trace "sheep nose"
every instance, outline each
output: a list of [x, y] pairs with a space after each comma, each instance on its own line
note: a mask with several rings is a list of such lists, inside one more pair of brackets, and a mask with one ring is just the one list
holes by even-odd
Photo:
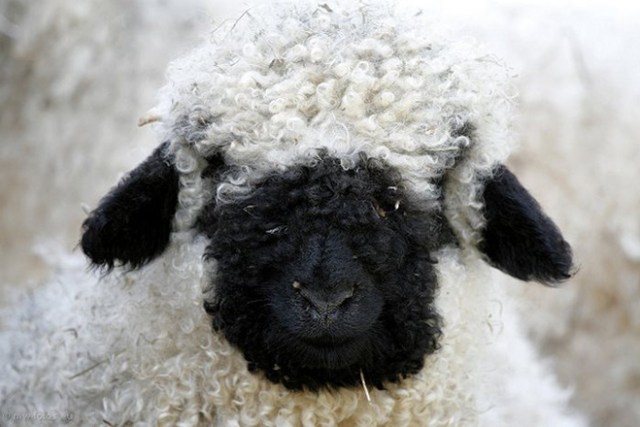
[[311, 307], [317, 314], [326, 318], [331, 314], [335, 314], [338, 309], [354, 296], [355, 288], [355, 284], [345, 284], [336, 289], [325, 290], [319, 291], [303, 285], [296, 280], [292, 286], [299, 292], [303, 299], [309, 303]]

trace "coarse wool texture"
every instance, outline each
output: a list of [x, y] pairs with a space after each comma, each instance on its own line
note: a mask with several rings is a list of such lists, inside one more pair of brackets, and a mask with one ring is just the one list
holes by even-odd
[[[563, 413], [566, 394], [561, 392], [526, 342], [499, 289], [494, 287], [485, 267], [470, 259], [461, 264], [453, 251], [442, 258], [440, 269], [442, 291], [438, 303], [447, 322], [442, 350], [429, 359], [421, 375], [383, 392], [371, 390], [373, 412], [360, 390], [345, 390], [317, 395], [296, 395], [247, 372], [241, 355], [212, 333], [202, 307], [199, 287], [201, 246], [193, 245], [188, 234], [175, 233], [169, 253], [146, 270], [107, 277], [97, 288], [76, 260], [51, 283], [20, 306], [24, 316], [5, 317], [11, 339], [2, 341], [2, 358], [9, 361], [2, 392], [3, 409], [67, 408], [77, 414], [93, 414], [113, 424], [152, 419], [174, 426], [183, 415], [185, 425], [210, 423], [213, 416], [219, 425], [260, 425], [269, 422], [269, 414], [276, 416], [271, 425], [322, 425], [322, 414], [327, 413], [327, 423], [409, 425], [412, 417], [417, 425], [511, 425], [532, 420], [532, 426], [554, 419], [556, 425], [580, 425], [580, 420]], [[474, 160], [457, 181], [465, 202], [476, 201], [478, 179], [502, 158], [505, 149], [504, 127], [495, 126], [492, 138], [483, 139], [482, 134], [508, 114], [484, 115], [490, 109], [505, 105], [504, 92], [487, 92], [484, 99], [486, 103], [451, 105], [456, 114], [443, 114], [436, 123], [448, 125], [433, 131], [431, 142], [413, 151], [390, 136], [379, 156], [406, 172], [407, 184], [428, 197], [438, 196], [419, 173], [425, 164], [436, 178], [457, 156], [448, 153], [469, 142], [451, 135], [451, 118], [473, 119], [479, 132], [468, 158]], [[293, 149], [290, 140], [274, 138], [273, 158], [265, 157], [266, 145], [242, 153], [242, 148], [253, 147], [227, 131], [232, 140], [215, 140], [211, 147], [223, 144], [226, 161], [247, 164], [244, 175], [222, 187], [218, 198], [247, 190], [260, 174], [313, 158], [306, 149], [320, 144], [347, 162], [357, 150], [375, 154], [375, 144], [338, 108], [332, 109], [326, 127], [305, 128], [299, 135], [334, 136], [315, 140], [298, 139]], [[208, 123], [208, 114], [177, 102], [163, 110], [161, 132], [172, 140], [182, 176], [181, 208], [176, 221], [178, 230], [189, 229], [202, 201], [209, 197], [198, 182], [203, 157], [219, 149], [206, 147], [206, 139], [192, 138], [204, 129], [187, 123]], [[481, 224], [476, 209], [465, 211], [457, 229], [465, 239], [473, 240], [473, 228]], [[464, 203], [449, 205], [450, 218], [454, 218]], [[131, 303], [137, 310], [122, 310], [121, 301]], [[491, 60], [479, 63], [505, 72]], [[420, 133], [403, 120], [401, 128]], [[172, 83], [180, 94], [178, 79]], [[423, 163], [411, 161], [418, 156]]]
[[[208, 197], [217, 197], [217, 203], [227, 203], [245, 194], [265, 175], [298, 164], [313, 164], [323, 152], [340, 159], [345, 170], [354, 167], [360, 153], [383, 160], [402, 173], [404, 185], [433, 206], [441, 202], [440, 180], [447, 175], [443, 207], [462, 244], [476, 244], [483, 224], [479, 194], [483, 181], [508, 154], [511, 101], [508, 68], [470, 42], [450, 40], [443, 29], [420, 14], [403, 12], [384, 2], [360, 3], [349, 6], [328, 3], [298, 2], [250, 8], [236, 20], [214, 32], [209, 40], [187, 57], [173, 63], [168, 74], [169, 83], [161, 93], [160, 102], [151, 114], [160, 121], [159, 139], [171, 141], [177, 168], [182, 174], [181, 207], [176, 216], [176, 227], [182, 230], [190, 228]], [[199, 174], [206, 165], [203, 159], [221, 153], [227, 165], [239, 167], [233, 178], [218, 186], [216, 195], [207, 194]]]
[[366, 398], [364, 388], [324, 390], [317, 393], [291, 391], [248, 370], [241, 354], [211, 329], [209, 320], [201, 306], [203, 271], [199, 262], [205, 242], [194, 242], [189, 233], [176, 233], [168, 254], [143, 270], [104, 277], [99, 284], [84, 267], [84, 260], [77, 255], [59, 255], [52, 260], [58, 267], [57, 277], [34, 294], [24, 296], [13, 304], [20, 309], [8, 318], [8, 337], [0, 342], [0, 356], [7, 361], [0, 369], [3, 380], [0, 390], [0, 411], [7, 414], [25, 414], [42, 411], [55, 418], [70, 413], [69, 425], [140, 425], [299, 426], [452, 426], [471, 425], [494, 426], [584, 425], [579, 417], [567, 412], [568, 392], [560, 390], [548, 368], [541, 362], [522, 332], [501, 286], [493, 280], [492, 271], [478, 260], [461, 260], [457, 250], [447, 249], [438, 254], [438, 277], [442, 286], [436, 302], [445, 319], [442, 349], [427, 358], [425, 368], [417, 375], [384, 390], [370, 389], [371, 403]]
[[[507, 60], [518, 75], [520, 124], [514, 133], [523, 149], [509, 160], [510, 167], [536, 196], [573, 245], [581, 272], [560, 290], [506, 283], [517, 296], [509, 301], [528, 300], [524, 313], [524, 323], [535, 323], [536, 343], [547, 357], [551, 357], [562, 382], [575, 385], [574, 404], [592, 417], [593, 425], [630, 426], [640, 418], [640, 406], [636, 405], [640, 391], [639, 291], [640, 263], [638, 254], [640, 194], [628, 191], [628, 183], [639, 180], [639, 169], [632, 164], [638, 157], [637, 98], [640, 81], [637, 77], [637, 13], [624, 13], [624, 21], [610, 18], [617, 8], [598, 9], [590, 2], [572, 8], [561, 2], [551, 9], [543, 4], [510, 6], [476, 2], [471, 5], [453, 1], [446, 4], [453, 11], [445, 18]], [[151, 88], [158, 88], [167, 59], [178, 55], [175, 44], [188, 45], [204, 30], [192, 20], [184, 24], [176, 11], [189, 11], [182, 0], [114, 2], [50, 0], [32, 3], [19, 0], [0, 0], [1, 15], [23, 28], [13, 41], [13, 52], [1, 52], [10, 39], [0, 34], [0, 55], [6, 53], [0, 70], [3, 107], [0, 117], [2, 176], [0, 221], [1, 265], [0, 288], [24, 288], [45, 265], [29, 251], [34, 241], [60, 234], [66, 235], [65, 250], [75, 245], [82, 216], [79, 200], [92, 206], [122, 172], [133, 166], [151, 151], [150, 128], [135, 129], [135, 121], [151, 103]], [[37, 18], [24, 21], [10, 11], [16, 4]], [[103, 59], [85, 62], [75, 58], [85, 55], [87, 45]], [[215, 13], [232, 5], [214, 1]], [[119, 26], [122, 13], [132, 25]], [[141, 72], [123, 73], [122, 68], [134, 67]], [[607, 155], [593, 155], [602, 151], [605, 143]], [[103, 41], [98, 45], [92, 44], [97, 36]], [[213, 2], [194, 0], [194, 5]], [[0, 297], [3, 307], [11, 302]], [[46, 102], [52, 92], [54, 103]]]

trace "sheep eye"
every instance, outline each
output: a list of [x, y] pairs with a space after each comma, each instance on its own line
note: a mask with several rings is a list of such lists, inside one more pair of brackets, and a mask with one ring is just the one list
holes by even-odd
[[387, 215], [387, 212], [375, 201], [372, 202], [373, 208], [376, 213], [380, 218], [385, 219]]
[[285, 225], [281, 225], [271, 229], [267, 230], [266, 231], [267, 234], [273, 235], [277, 235], [285, 233], [288, 229], [289, 228]]
[[394, 212], [399, 210], [401, 206], [401, 200], [396, 200], [391, 203], [385, 204], [387, 205], [383, 207], [377, 200], [371, 202], [373, 210], [379, 218], [383, 219], [387, 219], [390, 213]]

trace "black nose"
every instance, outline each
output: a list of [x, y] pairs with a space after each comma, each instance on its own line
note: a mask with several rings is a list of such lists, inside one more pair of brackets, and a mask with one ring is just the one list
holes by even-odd
[[312, 309], [312, 313], [320, 316], [326, 318], [336, 313], [340, 307], [344, 305], [354, 296], [356, 285], [352, 283], [344, 283], [337, 286], [333, 286], [328, 289], [324, 288], [320, 289], [314, 289], [296, 281], [292, 285], [300, 294], [305, 301], [308, 302]]

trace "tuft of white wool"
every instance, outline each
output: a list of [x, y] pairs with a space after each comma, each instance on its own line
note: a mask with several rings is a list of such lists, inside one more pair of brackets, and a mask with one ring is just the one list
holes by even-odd
[[[238, 19], [218, 28], [201, 47], [171, 65], [168, 74], [169, 83], [161, 93], [159, 105], [152, 111], [160, 117], [159, 139], [171, 142], [178, 161], [178, 169], [183, 173], [177, 227], [189, 229], [208, 195], [203, 193], [199, 173], [205, 164], [201, 159], [222, 152], [226, 164], [243, 168], [234, 181], [219, 186], [216, 196], [220, 204], [245, 194], [263, 175], [296, 164], [314, 164], [322, 151], [340, 159], [345, 170], [354, 166], [360, 152], [385, 161], [402, 172], [405, 186], [429, 203], [439, 204], [440, 189], [434, 182], [447, 172], [445, 211], [463, 243], [476, 243], [483, 223], [478, 195], [483, 179], [508, 155], [511, 100], [508, 69], [497, 59], [467, 41], [451, 41], [444, 30], [422, 15], [379, 3], [346, 4], [305, 2], [294, 5], [278, 4], [247, 9]], [[473, 139], [455, 133], [466, 124], [474, 126]]]

